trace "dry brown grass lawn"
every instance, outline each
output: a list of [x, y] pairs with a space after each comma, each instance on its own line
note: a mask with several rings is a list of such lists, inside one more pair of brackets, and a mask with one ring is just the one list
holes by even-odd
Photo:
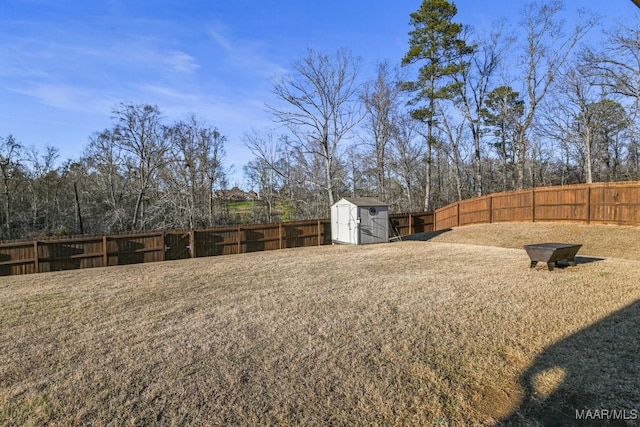
[[609, 257], [640, 260], [640, 227], [628, 226], [602, 225], [594, 226], [590, 225], [555, 223], [495, 223], [489, 224], [472, 225], [453, 229], [431, 240], [435, 242], [461, 243], [521, 249], [523, 245], [532, 243], [559, 242], [579, 243], [583, 245], [578, 255]]
[[[364, 247], [327, 246], [161, 263], [0, 278], [0, 425], [490, 425], [501, 422], [532, 425], [575, 417], [574, 408], [615, 408], [631, 410], [639, 407], [640, 299], [640, 230], [631, 228], [506, 224], [459, 228], [427, 242], [405, 242]], [[529, 269], [523, 242], [554, 240], [586, 243], [580, 254], [604, 260], [581, 259], [578, 266], [553, 270]], [[620, 250], [612, 241], [624, 241]]]

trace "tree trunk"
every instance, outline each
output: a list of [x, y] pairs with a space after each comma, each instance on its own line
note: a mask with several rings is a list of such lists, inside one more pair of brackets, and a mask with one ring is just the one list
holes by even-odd
[[11, 226], [10, 215], [10, 204], [9, 193], [10, 195], [8, 188], [5, 188], [4, 210], [5, 220], [5, 224], [7, 236], [11, 236], [11, 229], [10, 231]]
[[518, 149], [517, 172], [517, 179], [516, 186], [518, 190], [524, 189], [525, 162], [527, 146], [526, 139], [524, 132], [520, 132], [518, 136]]
[[[424, 208], [427, 212], [431, 210], [432, 186], [431, 177], [432, 179], [432, 160], [433, 128], [433, 123], [435, 106], [435, 102], [433, 98], [431, 98], [429, 104], [429, 115], [427, 123], [426, 159], [425, 170], [425, 199]], [[435, 87], [435, 77], [431, 76], [431, 88]]]
[[134, 209], [134, 213], [132, 221], [132, 229], [137, 229], [138, 220], [140, 215], [141, 219], [142, 215], [139, 214], [141, 210], [142, 200], [144, 193], [139, 191], [136, 201]]
[[7, 177], [4, 177], [4, 208], [5, 224], [7, 235], [10, 235], [10, 192]]
[[334, 205], [333, 182], [333, 178], [331, 168], [332, 164], [331, 159], [327, 154], [324, 159], [325, 166], [326, 180], [326, 188], [328, 197], [329, 205], [330, 206]]
[[76, 182], [73, 183], [73, 184], [76, 208], [76, 213], [77, 223], [79, 228], [80, 234], [84, 234], [84, 230], [81, 212], [80, 205], [79, 196]]
[[483, 193], [482, 173], [481, 162], [480, 137], [480, 133], [476, 129], [472, 129], [474, 141], [474, 145], [475, 151], [474, 155], [475, 169], [475, 184], [476, 196], [480, 197]]
[[385, 168], [384, 147], [377, 149], [377, 176], [378, 196], [381, 200], [386, 201], [385, 180]]
[[508, 188], [508, 167], [507, 158], [506, 139], [504, 136], [504, 130], [502, 133], [500, 149], [500, 153], [502, 165], [503, 178], [502, 181], [502, 190], [507, 192]]
[[586, 169], [586, 183], [592, 183], [593, 176], [592, 175], [592, 166], [593, 162], [592, 157], [592, 150], [591, 131], [587, 126], [585, 138], [586, 139], [585, 143]]
[[458, 148], [455, 149], [454, 158], [455, 175], [456, 185], [456, 190], [457, 200], [460, 201], [462, 200], [462, 192], [461, 165], [462, 161], [461, 161]]
[[431, 197], [432, 184], [431, 180], [432, 176], [432, 145], [431, 136], [432, 130], [430, 125], [428, 128], [425, 167], [425, 193], [424, 208], [426, 212], [431, 210]]
[[213, 221], [214, 199], [214, 193], [213, 186], [214, 180], [210, 179], [208, 187], [209, 203], [208, 215], [209, 223], [209, 227], [213, 227]]

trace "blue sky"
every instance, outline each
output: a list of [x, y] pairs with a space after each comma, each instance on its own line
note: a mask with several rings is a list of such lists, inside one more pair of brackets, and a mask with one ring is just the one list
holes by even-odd
[[[92, 133], [111, 126], [111, 111], [120, 102], [157, 104], [169, 122], [194, 112], [228, 137], [226, 163], [235, 168], [230, 183], [244, 185], [242, 166], [252, 157], [242, 143], [242, 135], [254, 129], [261, 131], [274, 126], [264, 111], [264, 104], [271, 101], [272, 78], [287, 71], [291, 62], [301, 57], [308, 47], [330, 55], [343, 46], [362, 59], [362, 78], [372, 77], [375, 62], [385, 59], [397, 64], [406, 51], [409, 14], [419, 7], [420, 0], [335, 1], [299, 0], [264, 1], [242, 0], [106, 0], [102, 1], [28, 0], [0, 0], [0, 135], [13, 134], [22, 144], [42, 149], [48, 144], [59, 148], [61, 160], [80, 157]], [[459, 13], [455, 21], [482, 27], [502, 16], [517, 25], [523, 1], [456, 1]], [[609, 20], [636, 14], [637, 9], [630, 0], [565, 1], [567, 11], [580, 6], [590, 8]]]

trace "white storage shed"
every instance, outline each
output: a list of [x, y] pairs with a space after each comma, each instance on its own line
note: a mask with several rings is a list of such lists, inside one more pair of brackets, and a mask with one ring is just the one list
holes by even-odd
[[357, 245], [364, 244], [381, 243], [389, 241], [389, 209], [388, 205], [374, 198], [354, 197], [347, 197], [340, 200], [331, 207], [331, 225], [332, 239], [333, 243], [353, 244]]

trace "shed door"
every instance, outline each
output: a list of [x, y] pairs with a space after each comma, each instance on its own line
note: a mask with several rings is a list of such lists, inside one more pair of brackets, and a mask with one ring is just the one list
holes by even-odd
[[360, 244], [382, 243], [388, 241], [388, 218], [386, 214], [386, 209], [381, 207], [360, 207], [359, 209], [361, 222], [360, 223]]
[[336, 217], [337, 227], [337, 236], [336, 240], [340, 242], [347, 243], [356, 243], [353, 237], [352, 228], [353, 225], [350, 216], [350, 205], [346, 204], [341, 205], [337, 205]]

